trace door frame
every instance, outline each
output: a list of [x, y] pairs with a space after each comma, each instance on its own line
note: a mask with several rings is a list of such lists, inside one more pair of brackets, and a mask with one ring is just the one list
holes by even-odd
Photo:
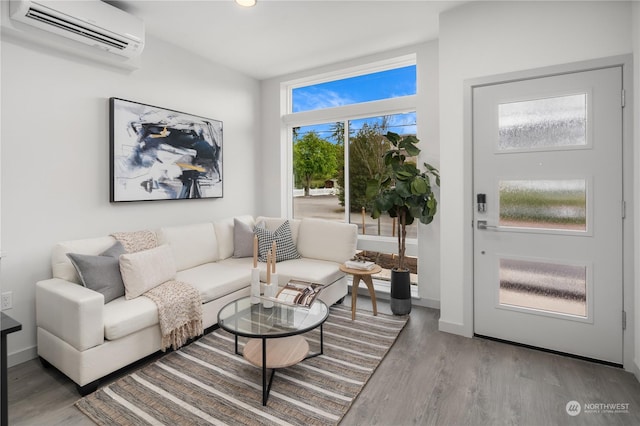
[[[640, 247], [640, 237], [635, 235], [635, 192], [640, 189], [634, 185], [634, 169], [640, 165], [635, 158], [633, 143], [633, 55], [622, 55], [591, 60], [558, 65], [465, 80], [463, 92], [464, 180], [464, 223], [469, 224], [463, 231], [464, 249], [462, 262], [463, 268], [463, 316], [464, 322], [458, 330], [449, 330], [470, 337], [474, 335], [474, 290], [473, 249], [474, 245], [473, 234], [474, 229], [473, 164], [473, 90], [479, 87], [503, 83], [620, 66], [623, 73], [623, 86], [625, 93], [625, 106], [623, 110], [622, 146], [623, 160], [623, 197], [625, 201], [625, 216], [623, 223], [623, 308], [626, 313], [626, 327], [623, 331], [623, 367], [628, 371], [636, 372], [634, 366], [635, 346], [634, 272], [635, 254], [635, 243]], [[621, 328], [623, 312], [620, 316]]]

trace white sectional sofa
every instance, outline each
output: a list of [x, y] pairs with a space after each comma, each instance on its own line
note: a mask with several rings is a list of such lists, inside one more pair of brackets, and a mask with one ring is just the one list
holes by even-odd
[[[53, 278], [38, 282], [36, 286], [36, 312], [38, 353], [43, 363], [53, 365], [76, 383], [80, 394], [86, 394], [96, 389], [101, 378], [161, 349], [161, 337], [156, 304], [150, 299], [141, 296], [130, 300], [119, 297], [105, 304], [103, 294], [83, 286], [66, 253], [98, 255], [113, 245], [116, 241], [111, 235], [95, 238], [62, 242], [54, 247], [52, 257]], [[160, 244], [167, 244], [171, 247], [177, 270], [176, 279], [193, 285], [201, 293], [204, 329], [209, 328], [217, 324], [217, 314], [224, 305], [238, 298], [249, 295], [252, 257], [234, 258], [234, 218], [214, 222], [161, 228], [155, 231]], [[347, 294], [347, 280], [337, 266], [355, 255], [357, 240], [357, 227], [353, 225], [317, 219], [289, 220], [293, 240], [301, 258], [276, 263], [280, 285], [293, 278], [331, 285], [318, 296], [328, 305], [334, 304]], [[280, 218], [241, 216], [236, 218], [252, 228], [256, 223], [264, 222], [268, 230], [274, 230], [285, 221]], [[263, 276], [264, 282], [265, 264], [259, 263]]]

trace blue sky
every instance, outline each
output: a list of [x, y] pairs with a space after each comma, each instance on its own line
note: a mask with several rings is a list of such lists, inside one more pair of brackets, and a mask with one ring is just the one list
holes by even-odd
[[293, 90], [293, 112], [299, 112], [334, 107], [375, 100], [411, 95], [416, 93], [416, 66], [409, 66], [400, 68], [313, 85], [299, 88]]
[[[294, 89], [292, 93], [293, 101], [293, 112], [298, 112], [335, 107], [357, 103], [398, 97], [416, 94], [416, 66], [410, 66], [323, 83]], [[416, 133], [415, 112], [407, 114], [398, 114], [391, 117], [391, 126], [389, 130], [398, 133]], [[330, 138], [330, 129], [333, 123], [308, 126], [300, 128], [300, 136], [309, 131], [316, 131], [321, 137], [334, 142]], [[370, 118], [354, 120], [349, 123], [354, 134], [366, 122], [371, 124], [380, 121], [381, 117], [374, 117]]]

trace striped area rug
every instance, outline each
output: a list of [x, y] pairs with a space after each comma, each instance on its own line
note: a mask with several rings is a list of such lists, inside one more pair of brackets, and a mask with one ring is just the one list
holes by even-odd
[[[305, 360], [294, 366], [278, 370], [274, 378], [267, 406], [261, 405], [262, 389], [261, 369], [253, 366], [234, 353], [234, 336], [219, 328], [196, 341], [102, 388], [77, 402], [76, 406], [97, 424], [102, 425], [257, 425], [335, 425], [340, 421], [388, 351], [405, 325], [408, 318], [358, 311], [356, 321], [352, 321], [350, 308], [343, 306], [333, 306], [324, 327], [324, 355]], [[304, 335], [309, 343], [311, 352], [318, 352], [320, 345], [319, 328]]]

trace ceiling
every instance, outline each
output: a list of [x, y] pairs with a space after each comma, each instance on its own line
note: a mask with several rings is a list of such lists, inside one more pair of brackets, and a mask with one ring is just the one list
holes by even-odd
[[265, 79], [436, 39], [438, 35], [439, 13], [466, 2], [460, 1], [438, 1], [416, 0], [411, 1], [259, 0], [256, 6], [251, 8], [240, 7], [232, 0], [169, 1], [139, 0], [115, 0], [110, 3], [135, 15], [144, 20], [148, 33], [208, 59], [242, 72], [257, 79]]

